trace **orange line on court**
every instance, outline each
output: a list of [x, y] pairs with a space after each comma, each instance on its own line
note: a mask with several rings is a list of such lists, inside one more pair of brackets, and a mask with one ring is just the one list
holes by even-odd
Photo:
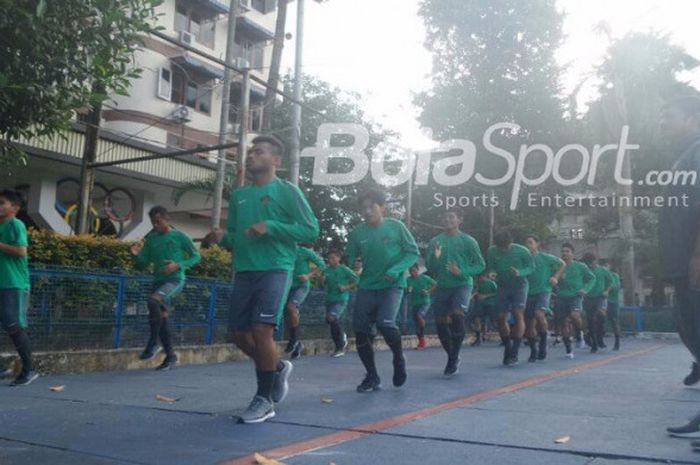
[[[291, 444], [261, 452], [266, 458], [280, 460], [353, 440], [363, 436], [405, 424], [423, 418], [505, 394], [528, 388], [552, 380], [603, 366], [624, 359], [642, 355], [660, 349], [663, 345], [657, 345], [645, 349], [618, 355], [546, 374], [535, 376], [516, 383], [477, 393], [469, 396], [393, 417]], [[219, 465], [251, 465], [257, 463], [252, 455], [242, 457], [223, 462]]]

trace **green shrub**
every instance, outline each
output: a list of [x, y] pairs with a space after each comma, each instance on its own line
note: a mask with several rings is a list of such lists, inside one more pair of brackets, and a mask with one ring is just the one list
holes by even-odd
[[[34, 267], [51, 266], [93, 269], [129, 274], [142, 273], [136, 267], [129, 248], [133, 242], [124, 241], [111, 237], [85, 235], [81, 236], [64, 236], [48, 230], [29, 229], [29, 255], [30, 265]], [[231, 281], [231, 254], [227, 251], [217, 247], [211, 249], [201, 250], [202, 259], [199, 264], [188, 271], [188, 276], [205, 277], [225, 281]]]

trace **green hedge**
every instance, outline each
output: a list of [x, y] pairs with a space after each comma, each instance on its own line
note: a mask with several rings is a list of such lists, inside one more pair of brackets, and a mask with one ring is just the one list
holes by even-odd
[[[129, 250], [130, 245], [134, 242], [124, 241], [111, 237], [85, 235], [81, 236], [64, 236], [48, 230], [29, 229], [29, 258], [31, 266], [38, 267], [42, 265], [94, 269], [130, 274], [140, 273]], [[205, 277], [225, 281], [230, 281], [232, 273], [231, 268], [232, 253], [217, 247], [211, 249], [201, 250], [202, 259], [199, 264], [188, 271], [189, 276]]]

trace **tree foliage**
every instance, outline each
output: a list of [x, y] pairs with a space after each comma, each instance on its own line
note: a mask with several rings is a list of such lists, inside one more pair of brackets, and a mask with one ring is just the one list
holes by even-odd
[[[151, 29], [156, 7], [163, 0], [0, 0], [0, 35], [3, 39], [0, 53], [0, 155], [8, 160], [17, 154], [10, 141], [18, 138], [51, 135], [67, 127], [75, 111], [105, 100], [109, 93], [126, 94], [131, 80], [140, 76], [140, 70], [131, 64], [140, 35]], [[93, 89], [104, 89], [97, 94]]]

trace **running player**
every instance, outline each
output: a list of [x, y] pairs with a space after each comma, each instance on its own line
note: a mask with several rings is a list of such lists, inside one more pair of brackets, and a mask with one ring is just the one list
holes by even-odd
[[447, 355], [447, 361], [443, 375], [451, 376], [457, 373], [460, 362], [460, 353], [466, 331], [465, 320], [471, 298], [471, 292], [473, 285], [473, 276], [484, 271], [485, 263], [477, 242], [473, 237], [459, 230], [463, 220], [462, 210], [450, 210], [445, 213], [443, 217], [445, 231], [429, 241], [427, 250], [426, 265], [429, 271], [436, 277], [437, 285], [432, 306], [436, 321], [437, 331], [441, 344]]
[[[607, 261], [603, 262], [601, 259], [601, 264], [607, 267], [612, 277], [612, 286], [609, 291], [607, 303], [607, 320], [609, 321], [614, 333], [615, 341], [613, 349], [616, 351], [620, 349], [620, 334], [621, 334], [619, 318], [619, 294], [621, 287], [621, 281], [618, 273], [614, 271], [611, 262]], [[602, 347], [606, 347], [604, 343]]]
[[418, 248], [412, 235], [400, 221], [384, 217], [385, 209], [385, 198], [383, 193], [376, 191], [365, 191], [358, 199], [365, 222], [358, 226], [350, 233], [346, 250], [347, 265], [354, 266], [357, 258], [361, 258], [362, 268], [353, 316], [353, 323], [358, 354], [366, 370], [366, 376], [357, 388], [357, 392], [370, 392], [380, 389], [381, 382], [376, 369], [373, 345], [372, 330], [375, 323], [393, 354], [393, 386], [402, 386], [406, 380], [406, 363], [402, 348], [402, 340], [396, 321], [406, 283], [405, 271], [418, 260]]
[[549, 310], [552, 287], [557, 285], [566, 265], [562, 259], [540, 251], [540, 241], [536, 236], [531, 235], [526, 238], [526, 245], [533, 258], [534, 270], [528, 277], [528, 295], [525, 313], [526, 323], [526, 332], [531, 352], [528, 361], [545, 360], [547, 353], [547, 338], [548, 326], [545, 312]]
[[475, 339], [470, 346], [478, 346], [482, 344], [486, 330], [487, 320], [494, 316], [494, 307], [497, 291], [496, 277], [494, 273], [484, 272], [477, 277], [477, 292], [473, 294], [473, 304], [470, 308], [468, 316], [471, 321], [471, 326], [475, 334]]
[[436, 281], [426, 274], [419, 274], [419, 266], [416, 262], [409, 270], [410, 275], [407, 280], [407, 291], [410, 295], [411, 299], [411, 308], [415, 323], [418, 342], [416, 349], [421, 350], [425, 349], [426, 343], [424, 333], [426, 324], [425, 319], [431, 305], [431, 296], [437, 284]]
[[[503, 364], [509, 366], [517, 363], [519, 349], [525, 330], [524, 313], [528, 292], [528, 282], [526, 278], [533, 272], [533, 259], [528, 249], [518, 244], [513, 243], [511, 235], [508, 231], [503, 230], [496, 233], [494, 237], [494, 245], [488, 249], [487, 260], [487, 270], [496, 273], [498, 287], [495, 306], [498, 322], [499, 330], [504, 346]], [[512, 332], [508, 321], [509, 314], [513, 316], [514, 322]]]
[[345, 355], [345, 350], [347, 346], [347, 336], [342, 330], [340, 326], [339, 320], [347, 307], [350, 296], [349, 291], [357, 286], [359, 279], [357, 275], [348, 267], [340, 263], [342, 256], [341, 252], [337, 250], [332, 250], [327, 253], [328, 266], [325, 270], [323, 277], [324, 285], [326, 289], [326, 321], [329, 325], [331, 337], [335, 345], [335, 350], [331, 356], [336, 358]]
[[561, 246], [561, 257], [566, 264], [564, 273], [559, 280], [555, 309], [555, 320], [558, 332], [561, 336], [565, 345], [567, 358], [573, 359], [574, 355], [572, 346], [571, 335], [573, 325], [572, 320], [578, 319], [580, 325], [581, 311], [583, 304], [583, 298], [595, 283], [595, 275], [586, 265], [574, 259], [574, 246], [568, 242]]
[[[299, 309], [309, 294], [311, 286], [311, 279], [315, 276], [319, 275], [325, 268], [325, 264], [322, 258], [314, 252], [311, 248], [304, 246], [299, 246], [297, 252], [293, 273], [293, 281], [286, 304], [285, 313], [285, 321], [289, 336], [289, 340], [284, 352], [290, 354], [290, 359], [295, 359], [301, 356], [304, 348], [303, 344], [298, 338], [300, 318], [299, 317]], [[312, 270], [310, 266], [312, 262], [316, 267]]]
[[256, 363], [257, 391], [248, 407], [239, 417], [242, 423], [259, 423], [275, 416], [274, 402], [281, 402], [288, 394], [288, 379], [293, 367], [291, 362], [279, 360], [274, 339], [274, 332], [282, 317], [286, 298], [292, 282], [292, 274], [297, 253], [297, 243], [314, 241], [319, 235], [318, 222], [299, 188], [278, 178], [276, 174], [284, 153], [284, 145], [274, 136], [261, 135], [253, 139], [246, 161], [247, 172], [253, 184], [235, 190], [230, 197], [227, 231], [222, 243], [234, 249], [236, 273], [231, 298], [231, 308], [229, 325], [235, 344]]
[[[16, 216], [20, 209], [22, 201], [19, 193], [11, 190], [2, 190], [0, 194], [0, 323], [9, 335], [18, 354], [22, 365], [20, 372], [10, 384], [14, 386], [28, 385], [39, 376], [32, 368], [32, 358], [30, 341], [26, 331], [27, 325], [27, 313], [29, 302], [30, 282], [27, 253], [28, 243], [26, 227]], [[0, 367], [3, 377], [10, 376], [13, 372], [8, 368]]]
[[597, 256], [591, 252], [583, 254], [582, 260], [594, 274], [596, 279], [594, 285], [586, 295], [583, 304], [586, 315], [588, 330], [588, 339], [590, 342], [592, 353], [596, 353], [599, 348], [604, 348], [603, 335], [606, 317], [607, 302], [607, 298], [612, 285], [612, 276], [607, 268], [599, 265]]
[[148, 213], [154, 229], [146, 235], [143, 245], [136, 243], [131, 246], [131, 252], [135, 257], [136, 264], [141, 270], [152, 265], [154, 276], [153, 288], [147, 300], [150, 334], [148, 342], [139, 359], [146, 360], [153, 358], [160, 350], [158, 343], [159, 337], [166, 355], [162, 363], [158, 366], [156, 370], [169, 370], [177, 364], [177, 357], [173, 349], [169, 323], [169, 316], [172, 309], [171, 300], [180, 293], [184, 287], [186, 270], [200, 262], [200, 255], [189, 236], [171, 226], [167, 209], [161, 206], [154, 206]]

